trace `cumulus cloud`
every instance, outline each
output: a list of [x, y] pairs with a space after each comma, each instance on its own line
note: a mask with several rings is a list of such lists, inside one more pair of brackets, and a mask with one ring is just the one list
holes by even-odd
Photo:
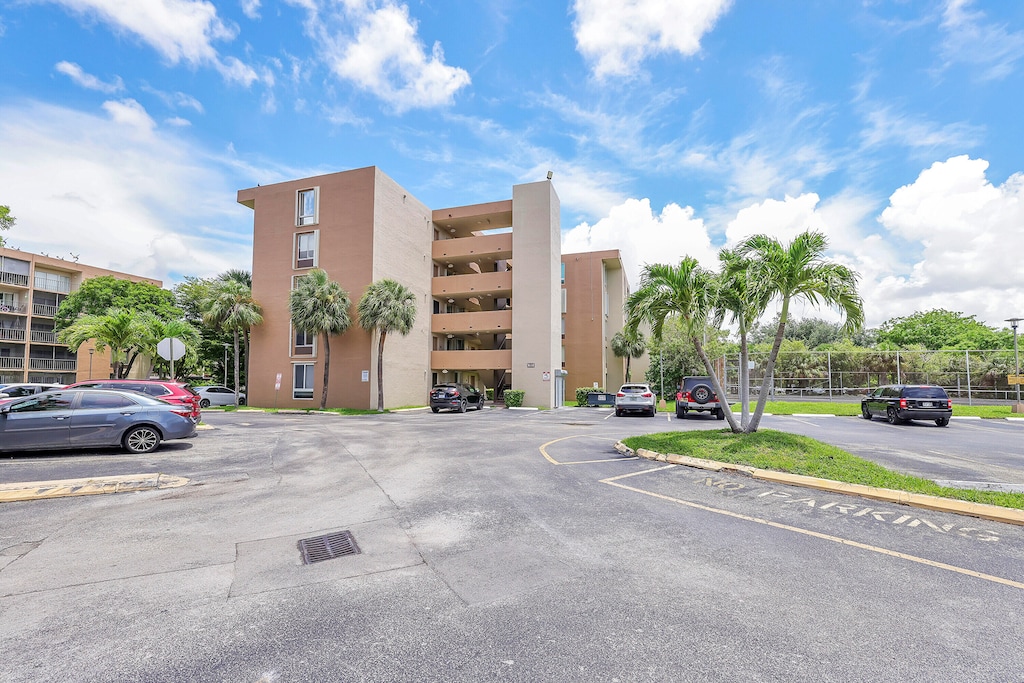
[[574, 4], [575, 19], [574, 30], [578, 50], [593, 66], [594, 74], [599, 78], [609, 76], [627, 76], [635, 73], [643, 59], [661, 53], [674, 52], [690, 57], [700, 51], [700, 39], [712, 29], [718, 18], [728, 10], [732, 0], [690, 0], [682, 3], [671, 0], [576, 0]]
[[410, 17], [408, 7], [389, 0], [380, 3], [356, 0], [326, 6], [327, 12], [311, 0], [291, 0], [308, 11], [307, 32], [318, 41], [325, 60], [336, 75], [386, 102], [399, 113], [416, 108], [428, 108], [450, 104], [458, 91], [471, 83], [470, 75], [464, 69], [446, 65], [442, 46], [436, 41], [428, 52], [418, 36], [418, 23]]
[[612, 208], [606, 217], [591, 225], [585, 221], [562, 235], [562, 253], [571, 253], [616, 249], [620, 250], [630, 286], [635, 290], [639, 284], [641, 271], [644, 265], [658, 263], [676, 264], [685, 256], [692, 256], [708, 268], [718, 268], [717, 249], [713, 248], [707, 229], [702, 219], [695, 217], [693, 208], [672, 203], [664, 207], [660, 214], [654, 214], [649, 199], [629, 199]]
[[52, 0], [73, 12], [106, 23], [116, 30], [130, 32], [157, 51], [171, 64], [183, 62], [196, 66], [214, 66], [226, 80], [239, 82], [248, 85], [255, 79], [255, 72], [235, 58], [222, 58], [214, 46], [216, 41], [231, 41], [236, 37], [237, 28], [223, 21], [218, 15], [214, 4], [205, 0]]
[[80, 254], [80, 262], [161, 279], [168, 285], [185, 274], [208, 275], [233, 267], [251, 268], [251, 213], [234, 202], [237, 186], [218, 165], [222, 163], [186, 140], [155, 127], [143, 108], [130, 99], [105, 103], [106, 116], [84, 113], [57, 106], [28, 102], [0, 107], [0, 186], [4, 188], [4, 200], [18, 216], [18, 226], [6, 235], [9, 245], [33, 252]]
[[55, 70], [67, 76], [78, 85], [87, 89], [98, 91], [107, 94], [112, 94], [120, 91], [124, 89], [124, 85], [122, 79], [117, 75], [112, 82], [105, 82], [94, 76], [85, 72], [78, 64], [65, 61], [60, 61], [55, 66]]
[[241, 8], [246, 17], [253, 20], [261, 18], [260, 17], [261, 0], [241, 0]]

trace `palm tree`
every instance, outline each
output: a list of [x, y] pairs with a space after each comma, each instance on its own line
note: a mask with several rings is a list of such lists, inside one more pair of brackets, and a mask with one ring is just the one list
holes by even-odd
[[111, 361], [114, 378], [124, 378], [132, 364], [127, 362], [129, 353], [134, 352], [131, 361], [137, 355], [145, 338], [147, 318], [137, 312], [127, 309], [110, 308], [104, 315], [82, 315], [58, 333], [59, 340], [68, 346], [72, 352], [77, 352], [81, 344], [91, 339], [95, 341], [95, 348], [101, 352], [109, 346], [111, 352]]
[[384, 411], [383, 376], [383, 362], [385, 338], [389, 332], [396, 331], [405, 336], [410, 332], [416, 316], [415, 295], [401, 283], [391, 279], [383, 279], [371, 284], [364, 293], [358, 305], [358, 314], [361, 327], [371, 333], [375, 330], [379, 331], [377, 372], [378, 396], [378, 411]]
[[630, 373], [630, 362], [632, 358], [640, 358], [646, 350], [646, 343], [642, 334], [638, 331], [631, 332], [627, 329], [615, 333], [610, 341], [612, 352], [617, 357], [626, 359], [625, 378], [626, 383], [631, 382]]
[[676, 266], [660, 264], [646, 265], [642, 274], [640, 288], [628, 297], [626, 304], [627, 329], [634, 333], [642, 323], [650, 324], [654, 339], [660, 340], [666, 319], [679, 318], [681, 326], [703, 362], [721, 403], [724, 414], [733, 432], [737, 432], [741, 429], [735, 420], [718, 377], [701, 341], [704, 328], [716, 300], [717, 279], [713, 273], [701, 267], [694, 257], [686, 257]]
[[723, 249], [718, 253], [722, 269], [719, 275], [715, 319], [716, 324], [720, 324], [726, 313], [730, 315], [731, 322], [737, 326], [740, 342], [739, 390], [741, 401], [741, 418], [740, 423], [745, 430], [749, 422], [749, 358], [748, 335], [751, 327], [763, 313], [768, 303], [762, 298], [757, 298], [748, 286], [748, 261], [732, 250]]
[[243, 283], [233, 280], [218, 280], [211, 283], [207, 298], [203, 305], [203, 319], [205, 323], [233, 333], [235, 405], [238, 405], [238, 393], [240, 385], [239, 346], [239, 338], [240, 334], [263, 322], [262, 307], [252, 297], [251, 290]]
[[[149, 316], [145, 321], [146, 332], [142, 344], [143, 352], [153, 358], [156, 366], [157, 346], [160, 341], [166, 338], [174, 338], [180, 340], [184, 343], [185, 354], [179, 363], [173, 363], [175, 373], [169, 378], [173, 380], [179, 377], [186, 377], [189, 373], [188, 368], [193, 367], [198, 359], [198, 350], [201, 339], [198, 330], [184, 319], [166, 321], [154, 316]], [[159, 363], [161, 377], [165, 369], [164, 365], [169, 363], [164, 361]]]
[[[218, 275], [216, 280], [227, 282], [234, 281], [242, 284], [251, 291], [252, 287], [252, 276], [250, 271], [239, 269], [230, 269]], [[250, 341], [250, 328], [247, 327], [242, 329], [243, 349], [243, 369], [247, 382], [249, 375]]]
[[349, 311], [351, 302], [348, 293], [336, 282], [330, 279], [326, 271], [317, 268], [310, 271], [298, 279], [295, 289], [290, 293], [289, 304], [291, 322], [296, 330], [304, 330], [308, 333], [321, 336], [324, 348], [324, 374], [320, 410], [326, 409], [330, 362], [330, 350], [329, 339], [330, 335], [343, 333], [351, 326], [351, 319]]
[[845, 320], [842, 332], [854, 332], [862, 327], [864, 319], [863, 303], [855, 287], [860, 275], [845, 266], [827, 261], [824, 255], [828, 245], [827, 238], [821, 233], [814, 231], [804, 231], [784, 247], [776, 238], [765, 235], [755, 235], [744, 241], [736, 250], [736, 255], [746, 260], [748, 291], [755, 300], [767, 302], [777, 298], [781, 303], [778, 326], [767, 363], [756, 409], [745, 431], [756, 432], [773, 378], [774, 367], [783, 339], [791, 302], [795, 299], [803, 299], [816, 306], [821, 303], [837, 308], [843, 313]]

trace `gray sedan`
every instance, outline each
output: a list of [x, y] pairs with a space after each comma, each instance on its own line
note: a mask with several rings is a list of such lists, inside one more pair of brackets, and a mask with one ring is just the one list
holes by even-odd
[[57, 449], [121, 446], [130, 453], [147, 453], [155, 450], [162, 440], [188, 438], [196, 435], [196, 423], [190, 416], [189, 406], [174, 405], [136, 392], [89, 389], [65, 389], [38, 394], [0, 405], [0, 451], [46, 450]]

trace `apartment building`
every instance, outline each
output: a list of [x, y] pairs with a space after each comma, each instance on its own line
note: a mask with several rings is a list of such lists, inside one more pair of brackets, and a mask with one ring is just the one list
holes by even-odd
[[[593, 252], [562, 254], [561, 259], [562, 339], [562, 366], [567, 374], [567, 388], [571, 397], [576, 387], [599, 387], [608, 391], [615, 390], [625, 382], [626, 360], [614, 355], [611, 346], [611, 338], [624, 328], [624, 305], [630, 290], [619, 250], [606, 250]], [[644, 381], [644, 375], [649, 365], [648, 358], [631, 359], [630, 372], [632, 381]]]
[[[59, 342], [54, 327], [54, 318], [60, 303], [86, 279], [102, 275], [162, 286], [160, 281], [90, 266], [71, 261], [0, 247], [0, 383], [38, 382], [67, 384], [95, 377], [108, 377], [110, 372], [109, 349], [98, 351], [92, 342], [83, 344], [76, 354]], [[148, 366], [135, 369], [144, 376], [148, 371]]]
[[[559, 201], [550, 180], [513, 186], [511, 199], [431, 210], [375, 166], [240, 190], [236, 200], [254, 211], [253, 264], [253, 297], [264, 306], [264, 323], [252, 331], [248, 393], [251, 404], [284, 407], [312, 407], [319, 404], [326, 351], [318, 338], [291, 326], [287, 299], [298, 278], [313, 268], [322, 268], [350, 294], [354, 308], [368, 285], [382, 278], [395, 279], [412, 291], [419, 306], [415, 323], [409, 335], [389, 334], [385, 346], [384, 382], [386, 407], [424, 404], [430, 386], [442, 382], [464, 382], [479, 387], [523, 389], [525, 406], [553, 407], [561, 374], [559, 285], [560, 239]], [[376, 407], [378, 347], [373, 338], [354, 321], [348, 332], [331, 338], [328, 407], [368, 408]]]

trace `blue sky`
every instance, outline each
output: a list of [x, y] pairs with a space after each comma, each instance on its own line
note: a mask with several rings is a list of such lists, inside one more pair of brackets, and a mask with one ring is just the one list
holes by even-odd
[[[989, 0], [590, 0], [490, 3], [296, 0], [0, 0], [0, 204], [8, 204], [19, 221], [6, 236], [10, 246], [176, 282], [250, 264], [252, 213], [234, 201], [240, 188], [375, 164], [433, 208], [510, 198], [512, 184], [541, 180], [550, 169], [562, 204], [563, 251], [621, 248], [634, 288], [644, 262], [675, 262], [688, 253], [714, 268], [716, 250], [758, 232], [788, 240], [806, 227], [824, 231], [831, 241], [830, 257], [859, 271], [868, 324], [936, 307], [965, 312], [993, 325], [1024, 313], [1024, 3]], [[831, 314], [802, 306], [797, 317]]]

